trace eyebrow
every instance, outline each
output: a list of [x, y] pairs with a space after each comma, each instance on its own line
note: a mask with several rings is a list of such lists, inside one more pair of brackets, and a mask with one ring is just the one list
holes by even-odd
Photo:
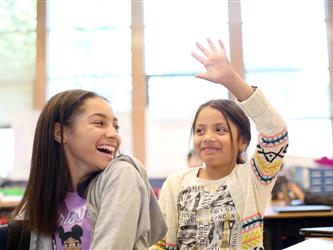
[[[217, 126], [223, 125], [221, 126], [227, 126], [227, 123], [223, 123], [225, 122], [221, 123], [216, 123], [212, 125]], [[199, 123], [197, 124], [195, 125], [197, 126], [207, 126], [207, 124]]]
[[[93, 116], [98, 116], [105, 119], [108, 117], [104, 114], [102, 113], [95, 113], [90, 115], [89, 114], [88, 118], [95, 117]], [[116, 117], [114, 117], [113, 120], [114, 122], [118, 122], [118, 118]]]

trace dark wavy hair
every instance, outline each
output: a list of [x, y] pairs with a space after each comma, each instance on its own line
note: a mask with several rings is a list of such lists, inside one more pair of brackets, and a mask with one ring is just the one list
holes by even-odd
[[[83, 90], [68, 90], [55, 95], [47, 102], [42, 111], [37, 122], [34, 137], [30, 170], [30, 174], [26, 189], [22, 199], [15, 211], [15, 215], [23, 214], [26, 221], [25, 225], [29, 231], [34, 231], [46, 235], [50, 235], [57, 230], [58, 218], [58, 210], [59, 206], [63, 201], [71, 185], [71, 181], [69, 173], [68, 166], [64, 151], [63, 142], [63, 130], [64, 126], [73, 127], [78, 114], [83, 112], [82, 106], [87, 99], [98, 97], [107, 100], [94, 92]], [[59, 123], [61, 127], [61, 143], [57, 142], [54, 137], [56, 123]]]
[[[235, 101], [223, 99], [217, 99], [215, 100], [211, 100], [205, 103], [201, 104], [196, 112], [191, 128], [191, 134], [194, 135], [195, 131], [195, 127], [198, 116], [202, 110], [202, 109], [206, 107], [210, 107], [215, 109], [219, 111], [223, 115], [226, 120], [228, 128], [230, 132], [230, 138], [233, 146], [233, 139], [234, 135], [232, 133], [230, 126], [230, 121], [236, 126], [238, 134], [238, 143], [242, 139], [246, 141], [248, 146], [251, 139], [251, 132], [250, 121], [244, 112], [235, 102]], [[236, 157], [236, 163], [241, 164], [245, 162], [241, 156], [241, 152], [237, 152]], [[232, 153], [235, 155], [235, 152]]]

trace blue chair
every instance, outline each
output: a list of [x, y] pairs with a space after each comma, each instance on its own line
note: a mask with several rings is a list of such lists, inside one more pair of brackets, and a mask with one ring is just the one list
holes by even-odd
[[4, 225], [0, 225], [0, 250], [4, 250], [6, 249], [6, 245], [8, 232], [8, 225], [6, 224]]

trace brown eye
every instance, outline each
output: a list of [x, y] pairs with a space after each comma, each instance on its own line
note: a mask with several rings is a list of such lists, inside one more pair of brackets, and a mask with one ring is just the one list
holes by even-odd
[[104, 126], [105, 123], [102, 121], [97, 121], [93, 123], [99, 126]]
[[203, 129], [199, 128], [195, 130], [195, 133], [199, 135], [203, 134]]
[[117, 132], [120, 128], [121, 127], [117, 124], [113, 125], [113, 126]]
[[222, 133], [226, 133], [227, 131], [228, 130], [222, 127], [218, 127], [217, 129], [216, 127], [216, 132], [222, 134]]

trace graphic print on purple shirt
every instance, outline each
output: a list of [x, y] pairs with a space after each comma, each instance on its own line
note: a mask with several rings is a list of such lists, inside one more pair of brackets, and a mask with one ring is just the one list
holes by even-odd
[[77, 193], [68, 192], [64, 201], [64, 203], [59, 209], [59, 214], [58, 229], [55, 236], [56, 249], [73, 250], [78, 250], [89, 249], [90, 244], [91, 226], [88, 216], [86, 205], [86, 199], [81, 198]]

